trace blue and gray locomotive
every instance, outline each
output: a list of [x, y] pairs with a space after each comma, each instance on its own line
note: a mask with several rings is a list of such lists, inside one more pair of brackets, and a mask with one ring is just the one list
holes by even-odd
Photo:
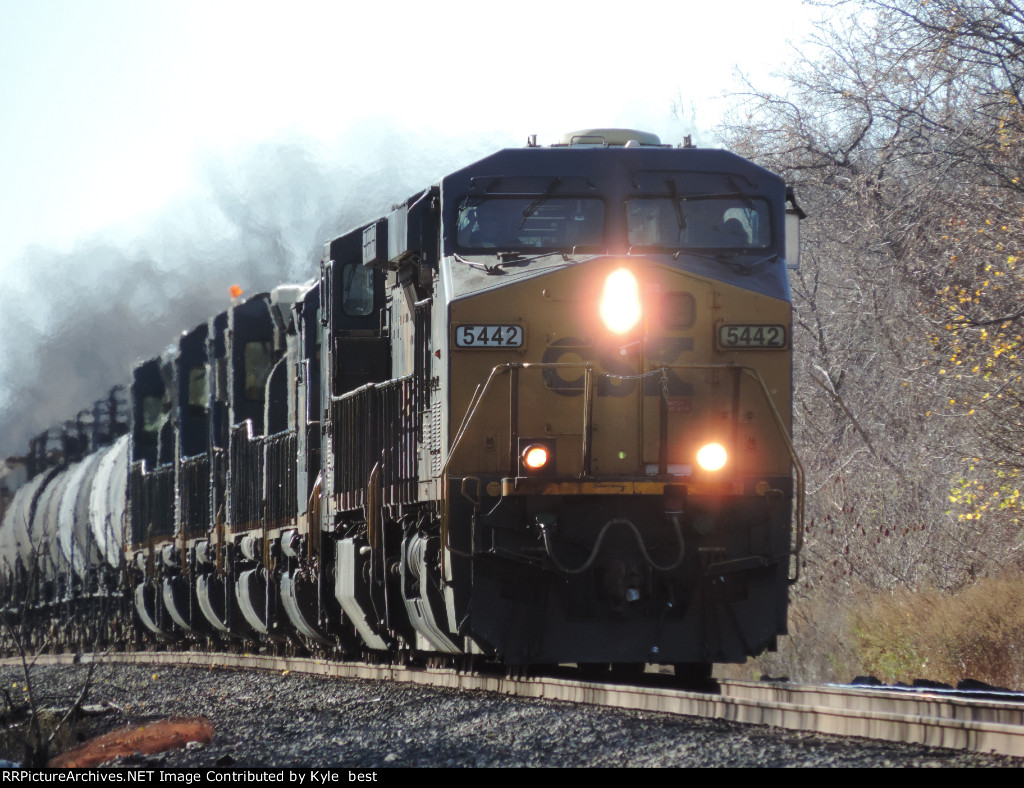
[[685, 675], [706, 675], [713, 662], [736, 662], [773, 647], [786, 629], [787, 597], [801, 537], [802, 478], [790, 439], [792, 332], [787, 268], [796, 266], [799, 207], [779, 177], [726, 151], [666, 146], [650, 133], [605, 129], [568, 134], [557, 146], [503, 150], [446, 177], [385, 215], [326, 244], [318, 278], [243, 300], [186, 333], [164, 354], [138, 365], [120, 409], [115, 396], [84, 449], [45, 451], [7, 505], [0, 536], [7, 610], [30, 610], [37, 643], [112, 635], [119, 625], [96, 625], [104, 615], [135, 626], [134, 643], [202, 642], [237, 647], [312, 651], [350, 659], [495, 661], [514, 666], [568, 663], [622, 666], [669, 664]]

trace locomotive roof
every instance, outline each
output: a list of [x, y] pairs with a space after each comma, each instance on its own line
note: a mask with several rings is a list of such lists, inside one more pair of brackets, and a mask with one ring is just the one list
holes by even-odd
[[[678, 148], [642, 145], [634, 147], [587, 145], [545, 148], [533, 147], [501, 150], [446, 177], [440, 182], [444, 232], [443, 245], [443, 273], [448, 279], [447, 297], [456, 299], [509, 283], [516, 278], [540, 275], [544, 270], [567, 264], [557, 255], [545, 255], [526, 267], [502, 269], [507, 276], [494, 276], [478, 267], [450, 263], [456, 251], [451, 231], [456, 226], [460, 200], [467, 196], [544, 195], [557, 188], [557, 195], [591, 196], [603, 199], [609, 205], [620, 205], [633, 198], [650, 195], [715, 196], [727, 192], [766, 197], [775, 207], [785, 204], [785, 184], [781, 177], [731, 152], [722, 149]], [[644, 254], [708, 277], [786, 301], [790, 298], [787, 275], [781, 261], [746, 271], [711, 259], [706, 255], [687, 255], [684, 251], [682, 257], [668, 253]], [[624, 217], [610, 212], [608, 227], [619, 240], [609, 244], [605, 254], [628, 254]], [[784, 218], [780, 209], [772, 215], [773, 236], [782, 239]], [[572, 262], [582, 262], [594, 256], [580, 254]], [[773, 256], [767, 249], [759, 263]]]
[[596, 181], [644, 170], [684, 173], [713, 173], [742, 175], [752, 191], [766, 192], [776, 188], [785, 188], [782, 179], [777, 175], [727, 150], [707, 148], [674, 148], [655, 146], [623, 147], [586, 146], [532, 147], [501, 150], [447, 176], [441, 182], [445, 190], [472, 189], [474, 179], [486, 177], [544, 176], [590, 178]]

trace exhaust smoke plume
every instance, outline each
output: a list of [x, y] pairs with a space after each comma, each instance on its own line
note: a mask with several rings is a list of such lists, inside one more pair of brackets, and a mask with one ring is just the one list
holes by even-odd
[[68, 253], [30, 246], [7, 272], [0, 293], [0, 457], [24, 453], [28, 437], [73, 417], [118, 384], [128, 384], [132, 364], [156, 356], [180, 335], [230, 304], [229, 287], [238, 283], [248, 297], [285, 282], [304, 282], [316, 276], [324, 242], [376, 216], [455, 169], [510, 143], [510, 139], [475, 139], [471, 149], [367, 121], [329, 148], [301, 139], [262, 143], [230, 156], [207, 157], [201, 194], [171, 205], [129, 243], [118, 243], [100, 236], [81, 241]]

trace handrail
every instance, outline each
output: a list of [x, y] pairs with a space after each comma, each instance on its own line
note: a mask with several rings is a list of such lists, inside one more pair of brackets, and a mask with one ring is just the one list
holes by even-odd
[[[795, 559], [795, 573], [789, 580], [790, 585], [798, 582], [800, 575], [800, 558], [804, 537], [805, 491], [805, 473], [783, 419], [759, 370], [753, 367], [724, 363], [667, 364], [646, 372], [633, 375], [619, 375], [598, 370], [589, 362], [508, 362], [494, 366], [483, 385], [476, 388], [450, 447], [440, 474], [441, 492], [444, 503], [441, 516], [442, 568], [443, 574], [446, 550], [456, 552], [448, 540], [448, 527], [450, 516], [450, 498], [448, 469], [470, 425], [476, 417], [481, 403], [498, 375], [511, 370], [572, 368], [584, 370], [583, 473], [589, 474], [590, 437], [592, 433], [593, 407], [591, 400], [596, 388], [593, 383], [594, 375], [619, 380], [640, 380], [656, 375], [664, 376], [666, 370], [724, 370], [744, 373], [757, 382], [785, 445], [795, 472], [795, 542], [789, 554]], [[662, 387], [662, 397], [667, 399], [667, 389]]]

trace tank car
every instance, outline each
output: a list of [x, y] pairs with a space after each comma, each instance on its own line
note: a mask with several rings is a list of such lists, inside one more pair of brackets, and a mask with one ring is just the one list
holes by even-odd
[[712, 662], [738, 662], [773, 646], [786, 629], [787, 587], [797, 570], [802, 518], [802, 473], [791, 443], [791, 313], [787, 269], [797, 264], [800, 209], [781, 178], [726, 151], [666, 146], [649, 133], [612, 129], [571, 133], [555, 146], [502, 150], [451, 175], [326, 245], [317, 278], [238, 301], [134, 370], [124, 475], [127, 490], [123, 582], [145, 641], [201, 640], [231, 648], [301, 649], [366, 660], [491, 660], [515, 667], [567, 663], [622, 667], [671, 663], [683, 676], [707, 676]]
[[27, 456], [7, 459], [0, 498], [0, 593], [2, 598], [0, 641], [9, 647], [38, 648], [103, 647], [123, 638], [130, 619], [122, 595], [123, 527], [126, 496], [125, 483], [128, 451], [127, 418], [122, 390], [117, 386], [107, 398], [58, 428], [49, 430], [32, 439]]

